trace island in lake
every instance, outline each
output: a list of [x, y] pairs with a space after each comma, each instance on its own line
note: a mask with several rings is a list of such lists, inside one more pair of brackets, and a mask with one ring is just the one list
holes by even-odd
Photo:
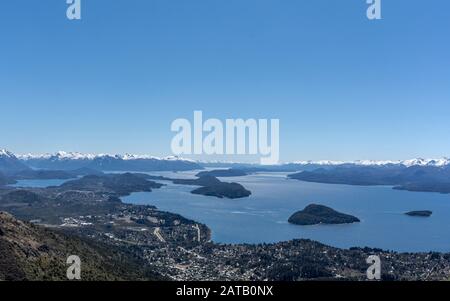
[[205, 175], [196, 179], [174, 179], [172, 180], [174, 184], [189, 185], [201, 186], [200, 188], [196, 189], [191, 192], [193, 194], [198, 194], [208, 196], [212, 196], [220, 198], [224, 198], [235, 199], [240, 198], [249, 197], [252, 193], [239, 183], [233, 183], [223, 182], [213, 176]]
[[231, 168], [233, 169], [223, 169], [199, 172], [196, 176], [199, 177], [207, 176], [218, 177], [236, 177], [245, 176], [249, 175], [249, 173], [243, 170], [239, 169], [235, 169]]
[[321, 205], [313, 204], [308, 206], [303, 210], [295, 213], [288, 219], [289, 223], [299, 225], [306, 225], [329, 224], [344, 224], [360, 222], [360, 220], [356, 217], [338, 212], [331, 208]]
[[427, 210], [424, 210], [420, 211], [413, 211], [405, 213], [405, 214], [409, 216], [424, 217], [429, 217], [434, 213], [431, 211]]
[[225, 198], [234, 199], [248, 197], [251, 195], [251, 192], [243, 187], [241, 184], [236, 183], [232, 183], [220, 182], [220, 183], [212, 185], [201, 187], [192, 191], [191, 194], [198, 194], [208, 196], [212, 196], [220, 198]]

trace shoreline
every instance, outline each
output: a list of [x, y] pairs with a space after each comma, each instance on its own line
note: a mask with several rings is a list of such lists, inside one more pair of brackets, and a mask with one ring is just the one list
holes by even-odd
[[411, 253], [403, 253], [365, 247], [338, 248], [310, 239], [299, 239], [287, 240], [275, 243], [248, 244], [223, 244], [212, 241], [213, 234], [207, 223], [199, 223], [180, 214], [173, 213], [169, 210], [162, 210], [151, 204], [140, 205], [122, 201], [125, 195], [138, 191], [149, 192], [158, 190], [161, 184], [141, 179], [139, 175], [124, 174], [104, 177], [88, 177], [56, 187], [21, 190], [17, 189], [0, 190], [0, 210], [10, 212], [20, 220], [35, 220], [37, 224], [50, 224], [57, 225], [56, 231], [90, 239], [94, 242], [102, 243], [125, 250], [144, 260], [154, 271], [163, 276], [174, 280], [207, 281], [213, 280], [240, 281], [280, 281], [348, 279], [347, 280], [366, 280], [367, 260], [370, 256], [379, 256], [386, 268], [383, 280], [421, 280], [423, 275], [434, 266], [440, 266], [444, 268], [432, 272], [429, 280], [450, 280], [450, 253], [425, 252]]

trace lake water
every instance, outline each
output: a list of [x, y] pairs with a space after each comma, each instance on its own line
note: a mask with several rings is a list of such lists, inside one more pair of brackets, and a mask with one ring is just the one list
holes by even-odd
[[[228, 178], [220, 178], [224, 181], [241, 183], [252, 192], [252, 197], [233, 200], [190, 194], [195, 186], [175, 185], [170, 182], [158, 181], [168, 185], [149, 193], [135, 193], [122, 199], [127, 203], [155, 205], [161, 210], [177, 213], [207, 225], [212, 229], [213, 241], [220, 243], [270, 243], [299, 238], [307, 238], [319, 241], [336, 247], [347, 248], [355, 246], [367, 246], [406, 252], [431, 251], [450, 252], [450, 195], [402, 191], [394, 190], [390, 187], [371, 187], [310, 183], [286, 179], [287, 173], [262, 173], [244, 177]], [[341, 212], [357, 216], [362, 223], [346, 225], [332, 225], [298, 226], [287, 223], [288, 218], [295, 212], [312, 203], [323, 204]], [[20, 180], [14, 187], [39, 187], [58, 186], [69, 180]], [[194, 178], [197, 172], [161, 172], [152, 174], [175, 178]], [[410, 217], [403, 214], [414, 210], [432, 210], [433, 214], [431, 218]]]
[[[285, 173], [270, 173], [231, 178], [222, 178], [223, 181], [234, 181], [242, 184], [253, 193], [251, 197], [242, 199], [232, 200], [191, 194], [192, 186], [175, 185], [166, 181], [167, 186], [149, 193], [135, 193], [122, 199], [126, 203], [155, 205], [162, 210], [176, 213], [205, 224], [211, 228], [214, 241], [220, 243], [269, 243], [301, 238], [308, 238], [341, 248], [347, 248], [355, 246], [366, 246], [406, 252], [431, 251], [450, 252], [450, 195], [402, 191], [394, 190], [390, 187], [371, 187], [310, 183], [287, 179]], [[298, 226], [287, 223], [288, 218], [295, 212], [312, 203], [326, 205], [338, 211], [356, 216], [360, 219], [361, 223], [345, 225], [332, 225]], [[433, 210], [433, 216], [429, 218], [410, 217], [403, 214], [414, 210]], [[194, 172], [173, 173], [151, 173], [157, 175], [181, 178], [193, 177]]]

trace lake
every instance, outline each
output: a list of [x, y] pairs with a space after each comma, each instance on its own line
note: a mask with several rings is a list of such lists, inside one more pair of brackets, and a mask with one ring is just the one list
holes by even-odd
[[[233, 200], [190, 194], [194, 186], [177, 185], [164, 181], [157, 181], [168, 185], [149, 193], [135, 193], [121, 199], [126, 203], [155, 205], [161, 210], [177, 213], [211, 227], [213, 241], [219, 243], [269, 243], [301, 238], [308, 238], [330, 245], [342, 248], [357, 246], [366, 246], [405, 252], [434, 251], [450, 252], [450, 195], [394, 190], [390, 187], [380, 186], [356, 186], [310, 183], [285, 178], [288, 173], [260, 173], [244, 177], [221, 178], [222, 181], [241, 183], [252, 192], [252, 197]], [[338, 211], [356, 216], [362, 223], [346, 225], [332, 225], [298, 226], [287, 223], [288, 218], [295, 212], [312, 203], [326, 205]], [[69, 180], [20, 180], [14, 187], [44, 187], [60, 185]], [[194, 178], [197, 171], [176, 173], [168, 172], [149, 173], [172, 178]], [[414, 210], [430, 210], [434, 212], [431, 218], [410, 217], [403, 214]]]
[[[356, 186], [310, 183], [287, 179], [287, 173], [260, 173], [244, 177], [220, 178], [224, 181], [241, 183], [254, 194], [248, 198], [233, 200], [191, 194], [192, 186], [176, 185], [169, 182], [163, 182], [168, 185], [149, 193], [135, 193], [122, 199], [126, 203], [155, 205], [161, 210], [177, 213], [207, 225], [211, 228], [213, 241], [219, 243], [269, 243], [302, 238], [312, 239], [330, 245], [342, 248], [357, 246], [366, 246], [405, 252], [434, 251], [450, 252], [450, 195], [393, 190], [391, 187], [379, 186]], [[326, 205], [338, 211], [356, 216], [360, 219], [361, 223], [345, 225], [332, 225], [298, 226], [287, 223], [288, 218], [295, 212], [312, 203]], [[434, 212], [431, 218], [410, 217], [403, 214], [414, 210], [430, 210]], [[180, 173], [150, 173], [169, 177], [186, 178], [193, 177], [196, 172], [184, 172]]]

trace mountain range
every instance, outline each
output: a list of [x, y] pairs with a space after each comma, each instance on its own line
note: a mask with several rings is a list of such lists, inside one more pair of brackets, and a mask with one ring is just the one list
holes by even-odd
[[294, 162], [291, 164], [306, 165], [334, 166], [350, 165], [363, 166], [395, 166], [395, 165], [408, 167], [415, 166], [426, 166], [441, 167], [450, 165], [450, 159], [445, 157], [440, 159], [431, 159], [417, 158], [409, 160], [399, 160], [395, 161], [387, 160], [383, 161], [369, 160], [343, 161], [331, 161], [327, 160], [321, 161], [300, 161]]
[[6, 150], [0, 150], [0, 171], [4, 173], [9, 173], [21, 171], [31, 169], [26, 164], [21, 161], [12, 153]]
[[101, 154], [97, 155], [72, 152], [58, 152], [54, 154], [34, 155], [16, 155], [6, 150], [0, 150], [0, 183], [2, 179], [2, 174], [8, 176], [15, 175], [14, 179], [33, 178], [33, 170], [73, 171], [78, 170], [103, 171], [136, 171], [140, 172], [159, 171], [177, 171], [200, 170], [206, 167], [215, 167], [241, 169], [247, 172], [282, 171], [286, 172], [313, 171], [317, 169], [329, 169], [357, 167], [361, 168], [368, 167], [379, 168], [386, 171], [413, 167], [434, 168], [438, 169], [450, 167], [450, 159], [446, 158], [436, 159], [424, 159], [420, 158], [400, 161], [376, 161], [370, 160], [348, 161], [300, 161], [269, 166], [262, 166], [257, 164], [220, 162], [204, 162], [175, 157], [168, 157], [162, 158], [146, 155], [133, 155], [129, 154], [119, 155]]
[[16, 155], [6, 150], [0, 150], [0, 171], [6, 174], [12, 174], [26, 170], [33, 169], [60, 170], [64, 171], [80, 169], [88, 169], [100, 171], [181, 171], [203, 169], [200, 165], [195, 162], [189, 160], [176, 157], [159, 158], [148, 156], [124, 155], [109, 155], [105, 154], [99, 155], [87, 155], [76, 153], [59, 152], [55, 154], [37, 155]]
[[[20, 155], [16, 155], [4, 149], [0, 151], [0, 158], [17, 158], [22, 162], [39, 165], [39, 162], [53, 162], [48, 164], [57, 164], [58, 161], [67, 164], [72, 161], [78, 168], [85, 163], [98, 162], [112, 160], [130, 161], [173, 162], [182, 162], [194, 164], [221, 166], [219, 165], [227, 166], [239, 164], [244, 165], [256, 165], [252, 164], [214, 161], [196, 161], [184, 158], [174, 156], [162, 157], [164, 158], [148, 155], [140, 155], [128, 154], [122, 155], [118, 154], [114, 155], [108, 154], [85, 154], [77, 152], [66, 152], [62, 151], [52, 154], [46, 154], [36, 155], [32, 154]], [[438, 159], [430, 159], [418, 158], [407, 160], [366, 160], [344, 161], [323, 160], [315, 161], [297, 161], [280, 164], [282, 166], [296, 165], [301, 166], [313, 165], [324, 166], [354, 165], [369, 166], [402, 165], [409, 167], [412, 166], [435, 166], [437, 167], [450, 165], [450, 159], [446, 157]]]
[[331, 168], [320, 168], [310, 171], [303, 171], [289, 175], [288, 178], [309, 182], [333, 184], [342, 184], [367, 186], [374, 185], [381, 185], [394, 186], [394, 189], [401, 190], [429, 192], [450, 193], [450, 165], [437, 166], [431, 165], [414, 165], [410, 166], [400, 165], [374, 166], [352, 166], [346, 165], [344, 166], [338, 166]]
[[[80, 162], [89, 162], [111, 160], [134, 161], [141, 161], [146, 160], [150, 161], [173, 162], [188, 162], [203, 165], [221, 166], [228, 167], [232, 165], [257, 165], [255, 164], [249, 164], [232, 162], [208, 161], [198, 161], [171, 156], [161, 158], [156, 156], [127, 154], [123, 155], [100, 154], [96, 155], [92, 154], [85, 154], [77, 152], [68, 152], [60, 151], [54, 154], [49, 154], [35, 155], [31, 154], [21, 155], [14, 155], [21, 161], [30, 163], [46, 161], [55, 162]], [[312, 160], [287, 162], [276, 166], [306, 166], [310, 165], [325, 166], [355, 165], [366, 166], [402, 165], [407, 167], [414, 166], [431, 166], [440, 167], [450, 165], [450, 158], [445, 157], [438, 159], [430, 159], [418, 158], [407, 160], [366, 160], [344, 161], [323, 160], [313, 161]], [[12, 155], [12, 153], [5, 150], [0, 150], [0, 158], [2, 153]]]

